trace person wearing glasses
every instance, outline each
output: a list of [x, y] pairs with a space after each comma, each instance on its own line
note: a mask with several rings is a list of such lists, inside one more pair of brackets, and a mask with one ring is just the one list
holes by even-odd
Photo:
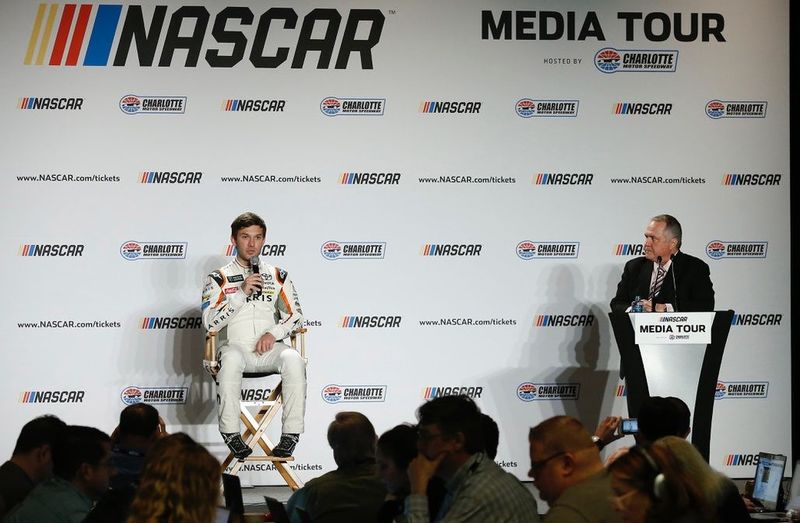
[[544, 523], [562, 523], [583, 522], [588, 523], [621, 522], [621, 518], [614, 511], [608, 501], [612, 493], [609, 476], [600, 458], [599, 449], [582, 423], [573, 417], [565, 416], [555, 416], [540, 423], [531, 429], [529, 435], [531, 467], [529, 474], [543, 499], [551, 507], [544, 517]]
[[[536, 501], [530, 491], [513, 475], [505, 471], [486, 455], [481, 414], [473, 400], [465, 395], [437, 397], [418, 408], [418, 454], [409, 465], [410, 494], [406, 497], [403, 516], [397, 519], [404, 523], [451, 522], [478, 522], [537, 523], [539, 519]], [[437, 514], [430, 514], [426, 492], [430, 481], [435, 475], [445, 482], [446, 495]]]

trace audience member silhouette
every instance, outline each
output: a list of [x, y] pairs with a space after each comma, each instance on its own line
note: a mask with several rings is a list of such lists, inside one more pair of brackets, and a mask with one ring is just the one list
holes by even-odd
[[[535, 522], [539, 521], [535, 500], [529, 490], [512, 475], [506, 472], [485, 454], [484, 437], [480, 412], [473, 400], [465, 395], [437, 397], [418, 408], [418, 454], [409, 465], [410, 493], [406, 500], [402, 520], [411, 523], [433, 521], [454, 521], [465, 522], [480, 521]], [[432, 519], [428, 509], [427, 488], [433, 476], [438, 476], [446, 482], [447, 493], [438, 513]]]
[[60, 440], [53, 446], [53, 477], [40, 483], [17, 508], [7, 515], [5, 523], [79, 523], [85, 518], [92, 506], [93, 502], [102, 496], [108, 488], [109, 482], [114, 471], [111, 462], [111, 446], [109, 436], [96, 428], [81, 426], [67, 426]]
[[610, 477], [600, 458], [600, 452], [586, 429], [577, 419], [567, 416], [556, 416], [543, 421], [531, 430], [529, 435], [531, 467], [529, 474], [543, 499], [551, 506], [544, 518], [545, 523], [568, 523], [573, 522], [600, 523], [621, 521], [608, 502], [611, 495]]
[[67, 425], [57, 417], [52, 415], [44, 415], [31, 420], [22, 427], [10, 459], [0, 466], [0, 518], [17, 505], [30, 493], [37, 484], [52, 476], [53, 465], [52, 456], [54, 444], [59, 440]]
[[287, 504], [287, 511], [292, 523], [303, 522], [304, 513], [314, 523], [331, 523], [359, 521], [375, 521], [386, 494], [386, 489], [376, 474], [375, 455], [377, 437], [372, 423], [363, 414], [356, 412], [339, 412], [329, 426], [327, 434], [328, 442], [332, 449], [337, 469], [311, 480], [303, 487], [292, 494]]
[[176, 433], [159, 439], [151, 448], [148, 454], [131, 507], [127, 523], [212, 523], [216, 517], [221, 481], [221, 467], [219, 462], [201, 445], [184, 433]]
[[626, 523], [665, 523], [670, 522], [691, 523], [717, 523], [716, 512], [698, 483], [699, 478], [692, 477], [686, 469], [682, 468], [668, 448], [661, 446], [652, 446], [637, 445], [615, 460], [609, 467], [611, 478], [611, 485], [614, 496], [610, 502]]

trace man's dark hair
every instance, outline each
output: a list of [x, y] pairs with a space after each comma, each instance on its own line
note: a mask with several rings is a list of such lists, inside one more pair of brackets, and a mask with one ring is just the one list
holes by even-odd
[[144, 403], [137, 403], [126, 407], [120, 414], [119, 425], [119, 437], [123, 438], [126, 436], [140, 436], [146, 438], [153, 436], [158, 429], [159, 421], [159, 414], [154, 406]]
[[497, 423], [488, 415], [484, 413], [481, 413], [481, 423], [484, 442], [485, 452], [489, 458], [494, 459], [496, 456], [499, 443], [499, 429]]
[[74, 479], [82, 463], [98, 465], [106, 453], [103, 443], [110, 443], [110, 437], [98, 429], [92, 427], [72, 425], [66, 428], [62, 437], [55, 445], [53, 449], [53, 471], [55, 475], [65, 480], [70, 481]]
[[390, 458], [399, 470], [405, 470], [413, 459], [417, 456], [417, 430], [415, 426], [406, 424], [402, 424], [394, 427], [383, 433], [379, 438], [377, 442], [377, 447], [383, 456]]
[[263, 219], [254, 213], [250, 212], [245, 212], [237, 217], [231, 224], [231, 236], [235, 238], [239, 230], [255, 225], [260, 226], [264, 234], [266, 234], [266, 225]]
[[50, 445], [51, 450], [56, 442], [60, 439], [61, 435], [67, 426], [67, 424], [54, 415], [43, 415], [32, 420], [25, 424], [22, 428], [19, 435], [12, 455], [24, 454], [44, 445]]
[[485, 450], [482, 423], [479, 409], [473, 400], [465, 395], [454, 395], [435, 398], [419, 407], [417, 413], [420, 425], [437, 424], [444, 434], [452, 437], [460, 432], [464, 435], [465, 449], [471, 455]]
[[374, 460], [377, 436], [373, 426], [367, 417], [358, 412], [339, 412], [329, 426], [327, 434], [327, 440], [333, 451], [335, 463], [340, 467], [356, 465]]
[[684, 437], [688, 428], [689, 422], [688, 418], [689, 414], [688, 407], [684, 409], [678, 407], [680, 400], [656, 396], [644, 400], [639, 409], [638, 416], [638, 427], [640, 436], [648, 442], [653, 442], [664, 436], [675, 436]]
[[679, 398], [671, 396], [666, 398], [666, 399], [672, 403], [675, 408], [677, 415], [676, 429], [679, 431], [678, 436], [683, 437], [689, 433], [691, 413], [687, 404]]
[[668, 214], [663, 214], [652, 217], [651, 221], [661, 222], [665, 223], [665, 231], [672, 237], [677, 239], [677, 247], [680, 248], [682, 244], [682, 228], [680, 222], [675, 217]]

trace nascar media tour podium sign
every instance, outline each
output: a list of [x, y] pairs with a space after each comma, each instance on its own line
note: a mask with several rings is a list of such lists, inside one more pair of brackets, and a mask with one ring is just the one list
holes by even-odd
[[637, 417], [640, 405], [648, 396], [675, 396], [685, 401], [692, 413], [691, 441], [708, 462], [715, 389], [733, 314], [732, 310], [714, 312], [664, 313], [609, 313], [621, 359], [621, 371], [626, 382], [628, 412], [630, 417]]

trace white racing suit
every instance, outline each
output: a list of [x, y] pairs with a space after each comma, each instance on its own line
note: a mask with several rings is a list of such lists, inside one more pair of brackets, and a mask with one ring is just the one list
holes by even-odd
[[[219, 427], [222, 433], [240, 432], [239, 413], [239, 402], [243, 372], [263, 372], [280, 373], [282, 380], [283, 411], [282, 416], [283, 433], [302, 433], [304, 429], [304, 418], [306, 398], [306, 375], [305, 362], [298, 352], [282, 341], [301, 326], [303, 319], [298, 296], [286, 272], [267, 264], [261, 264], [260, 268], [263, 284], [262, 293], [253, 292], [249, 298], [241, 288], [243, 282], [252, 272], [251, 267], [242, 267], [235, 258], [230, 263], [209, 275], [202, 295], [202, 317], [205, 328], [210, 332], [219, 332], [217, 359], [221, 362], [218, 375]], [[255, 353], [255, 345], [261, 336], [269, 332], [277, 340], [271, 350], [261, 355]]]

